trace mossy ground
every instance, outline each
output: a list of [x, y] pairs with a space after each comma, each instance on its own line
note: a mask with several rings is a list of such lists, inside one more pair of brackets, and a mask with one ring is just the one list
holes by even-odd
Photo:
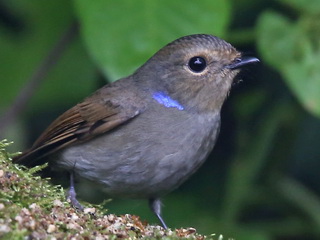
[[44, 179], [34, 174], [46, 166], [42, 166], [29, 169], [13, 164], [10, 159], [14, 155], [8, 153], [5, 149], [9, 144], [7, 141], [0, 141], [0, 238], [3, 239], [109, 239], [136, 239], [140, 238], [155, 239], [222, 239], [222, 237], [209, 236], [209, 237], [198, 234], [194, 228], [166, 230], [159, 226], [150, 225], [145, 222], [141, 222], [138, 216], [126, 214], [127, 215], [117, 216], [113, 214], [106, 214], [106, 210], [101, 207], [87, 204], [88, 207], [81, 211], [74, 209], [66, 199], [64, 189], [60, 186], [54, 186], [50, 184], [49, 179]]

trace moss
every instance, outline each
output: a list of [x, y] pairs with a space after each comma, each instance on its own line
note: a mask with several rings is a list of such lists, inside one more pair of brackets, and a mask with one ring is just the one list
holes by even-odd
[[47, 166], [45, 165], [29, 169], [12, 163], [11, 158], [15, 154], [9, 154], [5, 149], [10, 143], [3, 139], [0, 143], [0, 239], [93, 239], [136, 239], [140, 238], [151, 239], [222, 239], [221, 237], [217, 238], [213, 236], [208, 237], [198, 234], [195, 229], [191, 228], [184, 229], [166, 230], [159, 226], [154, 226], [140, 221], [139, 217], [129, 214], [118, 216], [111, 214], [106, 215], [102, 207], [90, 205], [82, 211], [78, 211], [72, 207], [65, 197], [64, 189], [60, 186], [54, 186], [50, 184], [49, 179], [44, 179], [34, 174]]

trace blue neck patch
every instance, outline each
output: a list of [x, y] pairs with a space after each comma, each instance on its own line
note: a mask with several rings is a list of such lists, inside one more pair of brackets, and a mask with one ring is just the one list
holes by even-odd
[[162, 92], [156, 92], [153, 94], [153, 98], [159, 103], [164, 106], [168, 108], [177, 108], [179, 110], [184, 110], [184, 108], [178, 101], [174, 100], [169, 96], [166, 94]]

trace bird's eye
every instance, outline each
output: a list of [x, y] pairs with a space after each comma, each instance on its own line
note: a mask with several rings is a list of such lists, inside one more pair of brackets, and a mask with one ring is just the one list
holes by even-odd
[[197, 57], [192, 57], [189, 61], [188, 65], [190, 69], [194, 72], [199, 73], [203, 71], [206, 67], [207, 66], [206, 61], [203, 57], [195, 56]]

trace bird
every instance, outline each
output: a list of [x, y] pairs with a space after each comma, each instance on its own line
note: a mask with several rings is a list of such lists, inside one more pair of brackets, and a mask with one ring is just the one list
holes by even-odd
[[96, 91], [91, 95], [62, 114], [46, 129], [29, 149], [13, 159], [14, 163], [22, 164], [29, 167], [48, 162], [50, 168], [56, 171], [64, 171], [70, 174], [70, 188], [68, 194], [73, 207], [82, 208], [77, 199], [74, 183], [74, 176], [88, 180], [93, 184], [100, 187], [110, 197], [149, 199], [149, 207], [166, 230], [167, 226], [161, 214], [161, 198], [178, 187], [198, 170], [214, 147], [220, 128], [220, 114], [222, 106], [230, 91], [232, 84], [242, 67], [259, 62], [258, 58], [245, 55], [223, 39], [209, 34], [195, 34], [182, 37], [164, 46], [131, 75], [106, 85]]

